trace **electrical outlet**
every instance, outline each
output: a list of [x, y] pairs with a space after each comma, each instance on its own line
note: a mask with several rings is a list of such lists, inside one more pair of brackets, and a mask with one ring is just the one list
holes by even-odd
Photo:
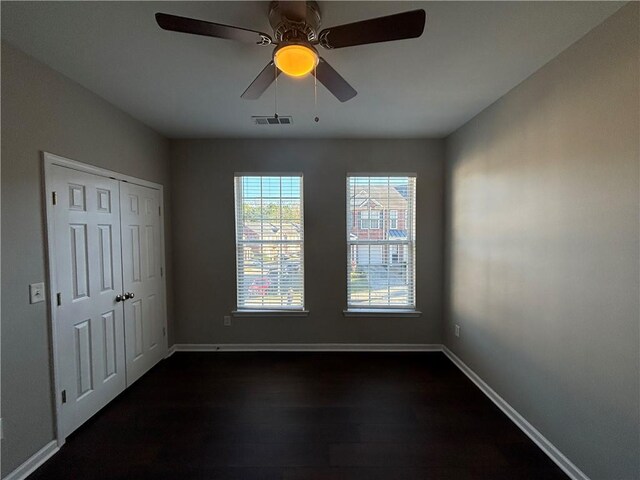
[[37, 283], [29, 285], [30, 297], [30, 303], [32, 304], [41, 302], [45, 300], [45, 289], [44, 284], [43, 282]]
[[224, 326], [231, 326], [231, 317], [229, 316], [224, 316]]
[[460, 337], [460, 327], [459, 325], [455, 325], [454, 332], [454, 333], [456, 337]]

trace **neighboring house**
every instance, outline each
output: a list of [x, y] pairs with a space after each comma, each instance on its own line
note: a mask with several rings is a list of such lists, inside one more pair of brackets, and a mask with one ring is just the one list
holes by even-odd
[[246, 221], [242, 226], [242, 238], [248, 240], [255, 240], [260, 239], [264, 241], [274, 240], [275, 241], [291, 239], [291, 240], [300, 238], [300, 233], [301, 229], [300, 224], [288, 221], [284, 221], [281, 223], [274, 223], [266, 221], [262, 222], [258, 221]]
[[[241, 238], [245, 240], [259, 240], [267, 241], [271, 240], [275, 241], [300, 238], [300, 233], [301, 229], [300, 224], [291, 222], [285, 222], [278, 224], [268, 222], [252, 221], [247, 221], [242, 226]], [[262, 256], [260, 252], [261, 244], [255, 244], [253, 245], [245, 246], [244, 257], [246, 261], [258, 258], [262, 261], [264, 261], [271, 257], [275, 260], [279, 252], [280, 247], [276, 245], [268, 246], [262, 245]], [[295, 256], [298, 252], [298, 246], [283, 246], [283, 253]]]
[[[357, 192], [350, 198], [351, 214], [349, 221], [349, 231], [351, 240], [405, 240], [407, 236], [407, 217], [408, 205], [407, 198], [395, 186], [379, 185], [372, 185]], [[352, 257], [357, 265], [382, 265], [405, 264], [407, 260], [406, 246], [400, 245], [390, 245], [364, 245], [352, 246]]]

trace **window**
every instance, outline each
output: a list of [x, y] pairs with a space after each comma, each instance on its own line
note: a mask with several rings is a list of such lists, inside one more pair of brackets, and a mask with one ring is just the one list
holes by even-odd
[[380, 229], [380, 212], [366, 210], [360, 213], [360, 227], [362, 230], [375, 229]]
[[391, 255], [390, 259], [391, 263], [404, 263], [406, 257], [405, 248], [407, 246], [401, 245], [391, 245], [390, 247]]
[[396, 210], [390, 210], [389, 215], [389, 229], [398, 229], [398, 211]]
[[[347, 225], [348, 261], [348, 310], [371, 309], [415, 309], [415, 176], [354, 176], [347, 176]], [[381, 220], [389, 218], [387, 224]]]
[[301, 175], [271, 176], [249, 175], [235, 177], [237, 296], [237, 311], [266, 310], [304, 310], [304, 257], [303, 196]]

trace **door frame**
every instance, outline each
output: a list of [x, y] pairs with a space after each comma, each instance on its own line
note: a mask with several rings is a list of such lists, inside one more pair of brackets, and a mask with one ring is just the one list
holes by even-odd
[[[54, 399], [54, 411], [56, 438], [59, 448], [65, 443], [66, 437], [62, 428], [60, 410], [62, 389], [59, 382], [60, 378], [58, 368], [57, 325], [55, 302], [57, 291], [55, 267], [56, 263], [55, 248], [55, 240], [52, 233], [54, 219], [53, 212], [51, 180], [53, 166], [59, 166], [87, 173], [130, 183], [158, 190], [161, 196], [161, 216], [160, 229], [161, 243], [162, 293], [164, 298], [163, 305], [163, 326], [165, 333], [167, 329], [167, 302], [165, 240], [164, 192], [163, 185], [80, 162], [56, 155], [42, 150], [42, 199], [45, 216], [44, 221], [46, 243], [45, 250], [46, 275], [48, 282], [47, 309], [50, 326], [49, 332], [50, 358], [52, 369], [52, 391]], [[164, 334], [163, 346], [166, 355], [168, 348], [168, 335]]]

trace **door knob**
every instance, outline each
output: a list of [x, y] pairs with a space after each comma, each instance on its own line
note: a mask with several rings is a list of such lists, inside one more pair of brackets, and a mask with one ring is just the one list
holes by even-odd
[[134, 298], [134, 296], [135, 296], [133, 292], [128, 292], [124, 294], [124, 297], [125, 301], [127, 299]]
[[115, 299], [116, 302], [120, 302], [124, 300], [125, 300], [125, 299], [124, 295], [120, 295], [120, 294], [116, 296]]

